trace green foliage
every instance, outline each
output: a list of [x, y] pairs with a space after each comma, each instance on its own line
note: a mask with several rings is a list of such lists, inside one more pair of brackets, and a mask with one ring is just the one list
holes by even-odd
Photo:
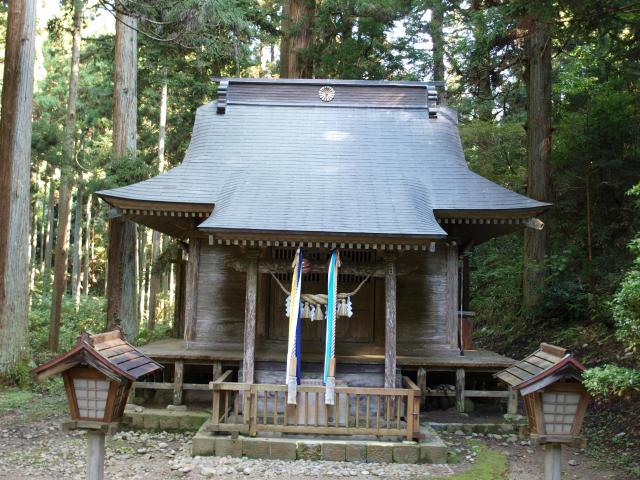
[[612, 304], [613, 315], [616, 323], [616, 334], [620, 341], [626, 345], [633, 351], [637, 351], [640, 346], [640, 269], [633, 267], [625, 276], [621, 283], [618, 291], [615, 295]]
[[[611, 303], [612, 310], [614, 319], [616, 323], [616, 334], [619, 340], [625, 344], [632, 351], [637, 351], [640, 346], [640, 236], [638, 236], [629, 243], [629, 249], [634, 255], [635, 259], [631, 267], [627, 272], [621, 282], [620, 286]], [[629, 191], [630, 195], [640, 196], [640, 184], [638, 184]]]
[[[62, 320], [60, 332], [60, 351], [66, 351], [72, 347], [82, 331], [97, 332], [103, 331], [106, 324], [106, 299], [102, 297], [81, 297], [80, 308], [76, 311], [74, 302], [66, 295], [63, 299], [62, 312]], [[47, 343], [50, 320], [51, 298], [47, 296], [34, 296], [32, 300], [32, 306], [29, 317], [30, 344], [36, 364], [42, 363], [53, 355], [47, 349]]]
[[325, 0], [318, 3], [314, 31], [314, 43], [305, 54], [311, 58], [316, 78], [364, 79], [385, 79], [405, 76], [405, 71], [401, 56], [396, 54], [396, 48], [404, 43], [400, 40], [397, 44], [389, 38], [388, 34], [396, 22], [401, 19], [409, 12], [410, 2], [403, 0]]
[[640, 371], [638, 370], [608, 364], [603, 366], [589, 369], [583, 373], [583, 383], [592, 395], [603, 396], [620, 396], [633, 391], [640, 394]]
[[172, 331], [172, 325], [168, 323], [159, 323], [155, 326], [154, 330], [150, 330], [146, 325], [143, 325], [139, 332], [138, 337], [135, 343], [138, 345], [143, 345], [152, 341], [158, 340], [171, 337]]

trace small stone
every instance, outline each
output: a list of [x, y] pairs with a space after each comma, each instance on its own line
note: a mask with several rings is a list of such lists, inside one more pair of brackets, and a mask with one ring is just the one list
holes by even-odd
[[137, 448], [137, 453], [140, 454], [148, 453], [146, 452], [149, 451], [145, 448], [139, 448], [138, 450]]
[[458, 430], [454, 432], [454, 434], [460, 436], [464, 436], [465, 434], [462, 430]]
[[247, 467], [243, 469], [242, 472], [245, 475], [249, 475], [253, 473], [253, 470], [251, 468]]
[[568, 461], [568, 465], [573, 466], [577, 466], [578, 464], [578, 462], [576, 460], [572, 459]]
[[165, 408], [168, 410], [173, 411], [186, 411], [187, 409], [185, 405], [169, 405]]
[[162, 449], [166, 449], [168, 446], [169, 445], [165, 442], [161, 442], [158, 444], [158, 448]]
[[215, 468], [211, 467], [202, 467], [200, 471], [201, 475], [208, 477], [216, 475], [218, 472]]
[[134, 409], [135, 412], [138, 413], [142, 413], [144, 410], [144, 408], [140, 406], [136, 406]]
[[370, 474], [370, 472], [366, 470], [363, 470], [359, 473], [361, 473], [361, 475], [365, 476]]

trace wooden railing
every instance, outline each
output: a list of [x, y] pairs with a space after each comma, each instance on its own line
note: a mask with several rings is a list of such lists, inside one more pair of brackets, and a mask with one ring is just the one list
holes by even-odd
[[261, 432], [274, 432], [319, 435], [366, 435], [392, 437], [402, 437], [412, 441], [419, 436], [420, 389], [407, 377], [403, 377], [403, 388], [385, 388], [335, 387], [335, 405], [327, 406], [324, 401], [325, 390], [323, 386], [299, 386], [297, 390], [297, 405], [286, 405], [287, 385], [237, 383], [228, 381], [232, 373], [227, 371], [210, 384], [213, 396], [211, 431], [221, 431], [242, 433], [254, 436]]

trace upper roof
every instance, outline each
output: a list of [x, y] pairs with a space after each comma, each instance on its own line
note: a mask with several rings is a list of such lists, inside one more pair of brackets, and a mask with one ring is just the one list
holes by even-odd
[[198, 228], [212, 232], [281, 232], [437, 238], [447, 236], [436, 220], [438, 214], [454, 214], [526, 217], [539, 213], [549, 206], [506, 189], [470, 171], [464, 159], [455, 112], [435, 105], [432, 84], [418, 82], [379, 82], [361, 81], [233, 79], [222, 82], [219, 99], [198, 109], [191, 142], [182, 165], [154, 178], [121, 188], [99, 192], [100, 196], [113, 206], [133, 205], [152, 208], [165, 203], [213, 206], [213, 212]]
[[118, 380], [134, 381], [143, 376], [162, 369], [162, 366], [136, 349], [123, 338], [121, 329], [117, 328], [112, 331], [93, 335], [86, 333], [81, 334], [76, 345], [69, 351], [34, 369], [33, 372], [38, 380], [43, 380], [81, 364], [90, 365], [109, 377]]

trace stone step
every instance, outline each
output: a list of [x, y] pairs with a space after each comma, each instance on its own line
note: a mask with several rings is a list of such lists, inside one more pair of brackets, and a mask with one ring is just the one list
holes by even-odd
[[315, 438], [311, 439], [260, 436], [256, 437], [239, 436], [235, 439], [228, 435], [214, 434], [208, 431], [208, 420], [192, 439], [192, 456], [224, 456], [289, 460], [299, 459], [380, 463], [446, 463], [448, 447], [435, 431], [428, 426], [421, 429], [425, 439], [419, 442], [359, 440], [348, 438], [338, 440], [334, 439]]

